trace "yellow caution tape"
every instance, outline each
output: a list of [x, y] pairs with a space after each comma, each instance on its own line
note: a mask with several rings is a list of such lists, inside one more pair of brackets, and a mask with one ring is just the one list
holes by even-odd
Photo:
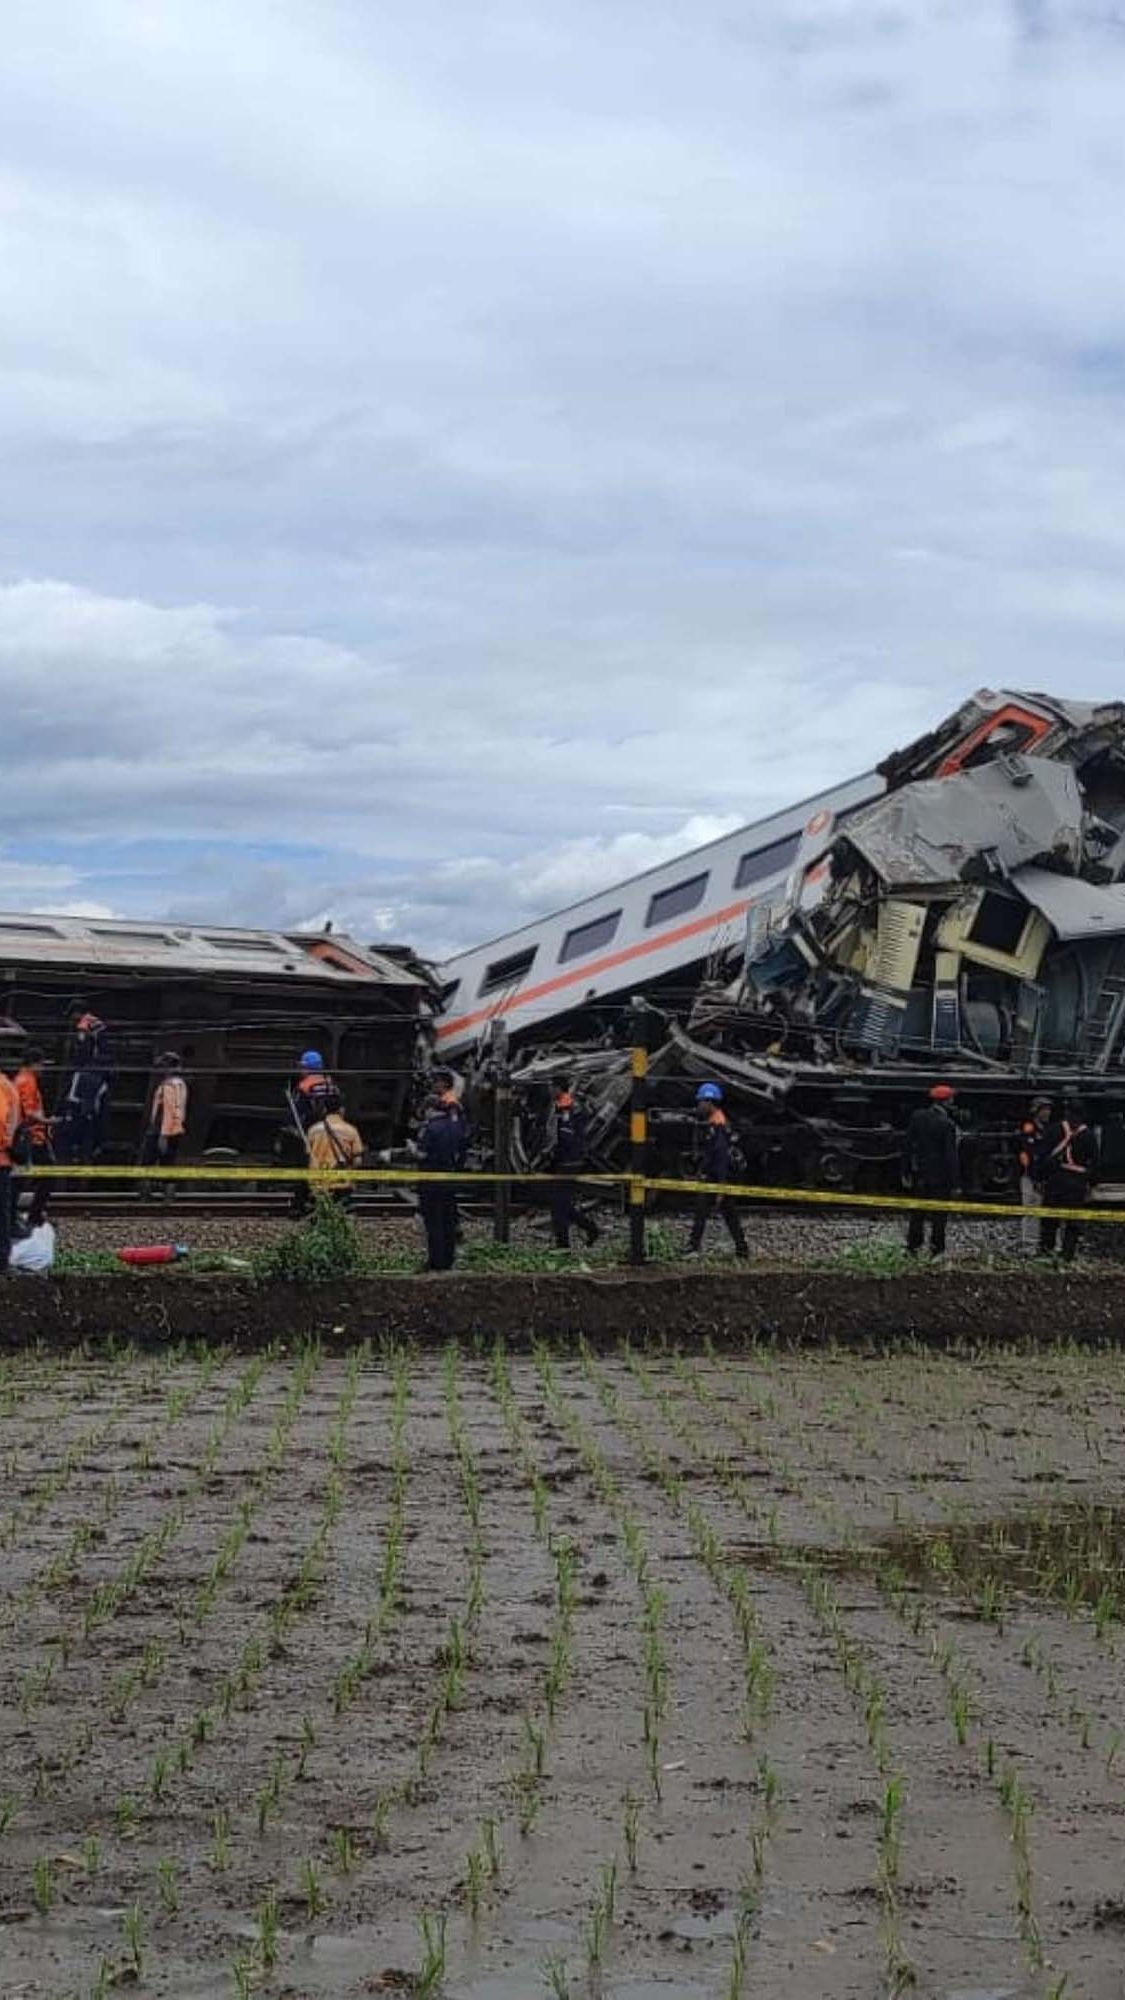
[[873, 1195], [838, 1193], [818, 1190], [768, 1188], [745, 1184], [690, 1182], [649, 1177], [646, 1187], [658, 1191], [681, 1191], [757, 1200], [889, 1210], [899, 1213], [912, 1212], [958, 1214], [988, 1218], [1003, 1217], [1125, 1223], [1125, 1210], [1064, 1208], [961, 1200], [950, 1198], [923, 1198], [906, 1195]]
[[[722, 1183], [609, 1173], [567, 1173], [567, 1186], [629, 1187], [632, 1202], [638, 1191], [712, 1196], [767, 1202], [889, 1211], [956, 1214], [985, 1218], [1040, 1219], [1125, 1224], [1125, 1209], [1026, 1207], [1018, 1204], [892, 1195], [861, 1194], [736, 1183]], [[473, 1185], [559, 1185], [559, 1174], [484, 1171], [428, 1172], [408, 1168], [319, 1170], [310, 1168], [232, 1167], [228, 1165], [163, 1167], [157, 1166], [37, 1166], [14, 1170], [18, 1179], [169, 1182], [226, 1181], [241, 1183], [309, 1183], [318, 1188], [382, 1184], [420, 1186], [451, 1183], [463, 1188]]]

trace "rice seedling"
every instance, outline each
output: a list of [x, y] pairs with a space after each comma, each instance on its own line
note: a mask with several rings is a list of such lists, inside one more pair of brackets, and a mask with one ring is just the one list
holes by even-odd
[[415, 1992], [420, 1996], [430, 1996], [439, 1992], [445, 1976], [447, 1957], [447, 1916], [443, 1913], [435, 1915], [424, 1911], [419, 1917], [418, 1926], [422, 1951], [421, 1963], [415, 1978]]
[[179, 1908], [178, 1873], [174, 1861], [165, 1857], [158, 1861], [156, 1871], [159, 1900], [164, 1911], [171, 1916], [177, 1914]]
[[301, 1870], [302, 1891], [308, 1919], [313, 1922], [328, 1906], [328, 1899], [323, 1890], [318, 1870], [314, 1861], [306, 1857]]
[[337, 1826], [331, 1830], [329, 1842], [334, 1864], [340, 1874], [346, 1876], [352, 1873], [359, 1858], [359, 1850], [352, 1830], [345, 1826]]
[[83, 1865], [88, 1876], [94, 1876], [100, 1868], [102, 1855], [101, 1844], [98, 1834], [90, 1834], [84, 1842], [82, 1847]]
[[127, 1839], [135, 1837], [139, 1822], [139, 1814], [136, 1799], [130, 1795], [124, 1795], [115, 1802], [114, 1809], [115, 1825], [120, 1838]]
[[138, 1979], [143, 1974], [144, 1956], [144, 1928], [142, 1912], [139, 1903], [135, 1902], [125, 1911], [122, 1923], [123, 1939], [130, 1963]]
[[638, 1854], [640, 1815], [640, 1803], [632, 1794], [626, 1794], [624, 1802], [623, 1829], [627, 1862], [630, 1874], [635, 1877], [638, 1871]]
[[559, 1955], [553, 1954], [543, 1959], [541, 1967], [551, 2000], [575, 2000], [575, 1990], [571, 1982], [569, 1967], [566, 1959]]
[[230, 1817], [228, 1809], [219, 1807], [215, 1810], [212, 1823], [213, 1837], [210, 1855], [210, 1865], [214, 1872], [226, 1872], [230, 1864]]
[[267, 1972], [272, 1970], [277, 1963], [280, 1928], [280, 1907], [276, 1886], [271, 1884], [267, 1889], [259, 1908], [257, 1920], [258, 1932], [257, 1944], [262, 1966]]
[[56, 1888], [53, 1864], [49, 1856], [39, 1856], [34, 1865], [32, 1879], [32, 1898], [34, 1906], [41, 1916], [48, 1915], [55, 1901]]

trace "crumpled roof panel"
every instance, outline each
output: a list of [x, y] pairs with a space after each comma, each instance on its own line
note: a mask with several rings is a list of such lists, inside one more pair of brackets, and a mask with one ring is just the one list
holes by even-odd
[[1125, 884], [1096, 885], [1083, 880], [1060, 875], [1035, 867], [1024, 867], [1015, 872], [1012, 878], [1013, 884], [1034, 908], [1044, 916], [1062, 941], [1125, 933]]
[[963, 880], [967, 864], [991, 856], [1005, 874], [1052, 852], [1076, 869], [1081, 859], [1082, 804], [1078, 778], [1070, 765], [1042, 758], [1009, 758], [948, 778], [918, 781], [863, 810], [849, 822], [845, 835], [889, 888], [938, 887]]

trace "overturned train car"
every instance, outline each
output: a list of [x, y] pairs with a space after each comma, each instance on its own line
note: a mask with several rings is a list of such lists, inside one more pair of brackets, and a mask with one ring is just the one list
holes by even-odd
[[112, 1064], [111, 1113], [103, 1161], [123, 1164], [134, 1157], [154, 1082], [154, 1065], [161, 1052], [174, 1049], [184, 1062], [191, 1086], [185, 1155], [229, 1154], [253, 1163], [272, 1159], [286, 1118], [286, 1093], [302, 1050], [316, 1046], [341, 1082], [350, 1113], [370, 1147], [389, 1146], [400, 1136], [410, 1099], [419, 1041], [427, 1025], [431, 988], [422, 967], [405, 955], [376, 952], [343, 935], [134, 923], [82, 918], [0, 913], [0, 1012], [10, 1047], [37, 1045], [47, 1057], [43, 1094], [51, 1110], [68, 1082], [72, 1052], [70, 1024], [76, 1012], [89, 1008], [108, 1025]]
[[[883, 793], [844, 817], [827, 812], [810, 819], [789, 873], [749, 909], [744, 948], [699, 988], [683, 1019], [650, 1013], [654, 1154], [662, 1170], [684, 1161], [693, 1088], [703, 1076], [723, 1082], [751, 1175], [780, 1184], [850, 1188], [894, 1183], [907, 1119], [933, 1081], [957, 1087], [966, 1183], [977, 1192], [1008, 1188], [1015, 1176], [1014, 1131], [1031, 1089], [1081, 1094], [1102, 1129], [1106, 1172], [1125, 1179], [1125, 705], [1073, 703], [1041, 694], [980, 692], [935, 730], [877, 767]], [[570, 1071], [586, 1095], [603, 1160], [623, 1160], [628, 1079], [623, 1051], [554, 1046], [524, 1051], [514, 1071], [530, 1156], [549, 1142], [548, 1082]]]

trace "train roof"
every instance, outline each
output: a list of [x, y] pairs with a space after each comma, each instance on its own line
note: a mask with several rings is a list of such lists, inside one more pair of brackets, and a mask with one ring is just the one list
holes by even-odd
[[418, 989], [426, 983], [410, 968], [341, 932], [291, 932], [212, 925], [185, 925], [175, 922], [145, 922], [26, 912], [0, 913], [0, 964], [85, 968], [102, 973], [117, 969], [167, 975], [250, 975], [282, 981], [298, 979], [333, 985], [368, 985]]

